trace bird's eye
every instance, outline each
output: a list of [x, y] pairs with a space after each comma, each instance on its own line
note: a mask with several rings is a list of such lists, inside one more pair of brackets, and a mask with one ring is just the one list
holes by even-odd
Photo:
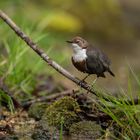
[[76, 43], [79, 43], [81, 41], [77, 40], [76, 39]]

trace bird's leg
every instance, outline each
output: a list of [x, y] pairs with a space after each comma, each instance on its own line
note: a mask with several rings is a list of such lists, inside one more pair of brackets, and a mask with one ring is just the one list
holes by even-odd
[[86, 75], [83, 79], [84, 80], [80, 80], [84, 82], [88, 77], [90, 74]]
[[[90, 86], [90, 89], [92, 89], [94, 84], [95, 84], [98, 78], [99, 77], [96, 77]], [[89, 91], [86, 92], [89, 93]]]
[[96, 77], [90, 86], [90, 89], [92, 89], [98, 78], [99, 77]]
[[90, 74], [86, 75], [79, 83], [80, 87], [81, 87], [82, 83], [85, 82], [85, 81]]
[[92, 83], [91, 86], [92, 88], [93, 86], [96, 82], [98, 78], [97, 76]]

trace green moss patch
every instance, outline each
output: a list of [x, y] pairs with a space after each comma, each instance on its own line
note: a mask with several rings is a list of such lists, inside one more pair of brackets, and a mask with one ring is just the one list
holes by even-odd
[[80, 109], [80, 108], [77, 102], [71, 97], [65, 97], [55, 102], [48, 107], [45, 112], [42, 119], [46, 121], [50, 125], [58, 127], [56, 128], [60, 128], [60, 127], [63, 122], [63, 128], [66, 130], [68, 130], [71, 125], [75, 122], [81, 121], [80, 120], [80, 119], [77, 114], [77, 113]]

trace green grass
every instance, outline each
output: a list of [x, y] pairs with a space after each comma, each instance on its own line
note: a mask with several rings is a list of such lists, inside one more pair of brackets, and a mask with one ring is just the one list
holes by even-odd
[[[36, 85], [36, 77], [43, 74], [45, 76], [53, 75], [55, 77], [56, 71], [51, 68], [38, 56], [18, 37], [15, 34], [6, 24], [0, 21], [0, 37], [1, 35], [0, 42], [0, 77], [4, 77], [6, 85], [8, 85], [9, 89], [13, 91], [15, 95], [25, 94], [29, 97], [32, 96], [31, 94]], [[131, 105], [123, 100], [127, 98], [133, 99], [133, 95], [134, 89], [132, 82], [132, 76], [140, 89], [140, 82], [139, 78], [135, 73], [131, 66], [128, 64], [129, 71], [131, 72], [130, 76], [128, 73], [128, 88], [125, 92], [121, 87], [120, 92], [119, 100], [114, 96], [103, 91], [98, 91], [102, 94], [105, 94], [108, 99], [114, 103], [109, 103], [100, 96], [100, 100], [103, 106], [99, 105], [100, 110], [101, 110], [107, 114], [113, 119], [112, 123], [112, 127], [117, 126], [116, 131], [121, 137], [121, 139], [129, 140], [132, 139], [137, 139], [140, 135], [140, 105]], [[43, 50], [47, 52], [48, 55], [62, 65], [66, 65], [67, 53], [63, 51], [65, 49], [60, 45], [64, 44], [65, 37], [58, 34], [54, 34], [48, 33], [45, 29], [45, 33], [44, 31], [38, 27], [38, 22], [33, 25], [27, 21], [25, 17], [19, 18], [17, 15], [14, 19], [24, 32], [30, 36], [31, 36], [34, 41], [39, 44]], [[14, 107], [11, 98], [0, 90], [0, 104], [3, 102], [7, 104], [11, 112], [14, 112]], [[62, 139], [63, 125], [63, 119], [61, 125], [60, 135], [60, 139]], [[139, 97], [140, 93], [137, 93], [138, 98]], [[121, 128], [121, 131], [118, 131], [119, 128]]]
[[2, 91], [0, 89], [0, 106], [2, 106], [2, 103], [6, 103], [7, 105], [7, 106], [11, 112], [12, 113], [14, 113], [14, 107], [13, 102], [10, 96], [9, 96]]
[[[5, 23], [0, 21], [0, 33], [1, 37], [0, 42], [0, 50], [1, 48], [0, 57], [0, 77], [5, 79], [4, 80], [5, 84], [9, 87], [9, 89], [13, 91], [15, 95], [19, 96], [24, 93], [25, 95], [29, 97], [33, 96], [31, 94], [34, 89], [36, 85], [37, 76], [42, 75], [46, 77], [50, 75], [54, 75], [55, 76], [56, 71], [49, 67], [46, 62], [45, 62], [38, 56], [36, 54], [33, 50], [26, 45], [24, 41], [19, 38]], [[37, 43], [48, 55], [62, 65], [65, 65], [65, 57], [67, 54], [60, 51], [60, 52], [57, 50], [61, 49], [60, 45], [62, 41], [59, 37], [57, 39], [53, 36], [49, 35], [49, 33], [44, 33], [39, 30], [37, 25], [30, 25], [25, 23], [21, 23], [23, 24], [21, 27], [23, 31], [33, 39], [33, 41]], [[4, 99], [4, 102], [10, 103], [9, 101], [10, 97], [8, 95], [4, 94], [0, 91], [0, 94], [5, 97], [0, 100]], [[56, 50], [55, 45], [53, 48], [53, 40], [57, 40], [59, 39], [57, 48]], [[12, 101], [11, 104], [12, 106]]]
[[60, 135], [59, 140], [63, 140], [63, 131], [64, 123], [64, 119], [62, 115], [60, 125]]
[[[134, 139], [138, 139], [139, 136], [140, 138], [140, 105], [135, 105], [133, 101], [134, 95], [135, 89], [134, 91], [133, 83], [136, 83], [139, 90], [139, 79], [137, 75], [135, 73], [133, 69], [130, 65], [128, 65], [128, 69], [130, 72], [128, 75], [128, 86], [127, 90], [123, 90], [120, 86], [120, 92], [118, 97], [116, 97], [102, 90], [98, 90], [99, 93], [102, 94], [108, 98], [111, 102], [111, 103], [108, 102], [101, 97], [98, 97], [101, 99], [99, 99], [101, 104], [98, 104], [100, 110], [101, 110], [107, 114], [112, 118], [111, 124], [110, 128], [111, 126], [115, 131], [116, 135], [119, 135], [119, 137], [115, 136], [115, 140], [120, 139], [129, 140]], [[127, 99], [129, 99], [132, 103], [126, 102]], [[139, 98], [139, 93], [137, 93], [136, 97]], [[114, 137], [114, 134], [111, 136]]]

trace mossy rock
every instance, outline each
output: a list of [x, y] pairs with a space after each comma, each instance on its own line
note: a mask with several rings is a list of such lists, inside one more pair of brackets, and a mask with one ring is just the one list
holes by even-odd
[[96, 123], [97, 122], [87, 121], [83, 121], [76, 123], [71, 126], [69, 130], [69, 134], [73, 137], [71, 138], [82, 139], [90, 139], [94, 140], [95, 138], [95, 140], [100, 138], [101, 136], [101, 126]]
[[28, 112], [30, 118], [31, 117], [32, 117], [36, 119], [36, 120], [40, 120], [45, 111], [48, 106], [48, 104], [44, 103], [35, 103], [31, 105]]
[[35, 130], [35, 131], [32, 135], [32, 139], [35, 140], [50, 140], [51, 138], [51, 136], [48, 131], [40, 130], [42, 129], [39, 129]]
[[45, 112], [42, 119], [43, 120], [51, 126], [56, 126], [54, 127], [60, 128], [61, 125], [63, 125], [63, 129], [66, 130], [68, 130], [71, 125], [75, 122], [76, 122], [80, 121], [80, 119], [78, 115], [77, 114], [78, 111], [80, 111], [80, 107], [79, 106], [75, 99], [71, 98], [73, 97], [65, 97], [55, 102], [48, 107]]
[[52, 126], [49, 126], [46, 121], [42, 120], [38, 121], [38, 122], [35, 128], [33, 133], [32, 134], [32, 139], [35, 140], [50, 140], [50, 139], [54, 140], [58, 140], [60, 136], [59, 137], [60, 133], [60, 129], [59, 131], [56, 127]]
[[50, 127], [44, 129], [41, 127], [36, 129], [35, 129], [32, 135], [32, 139], [35, 140], [52, 140], [50, 139], [54, 140], [58, 140], [60, 136], [58, 135], [60, 135], [60, 131], [54, 128], [50, 128]]

